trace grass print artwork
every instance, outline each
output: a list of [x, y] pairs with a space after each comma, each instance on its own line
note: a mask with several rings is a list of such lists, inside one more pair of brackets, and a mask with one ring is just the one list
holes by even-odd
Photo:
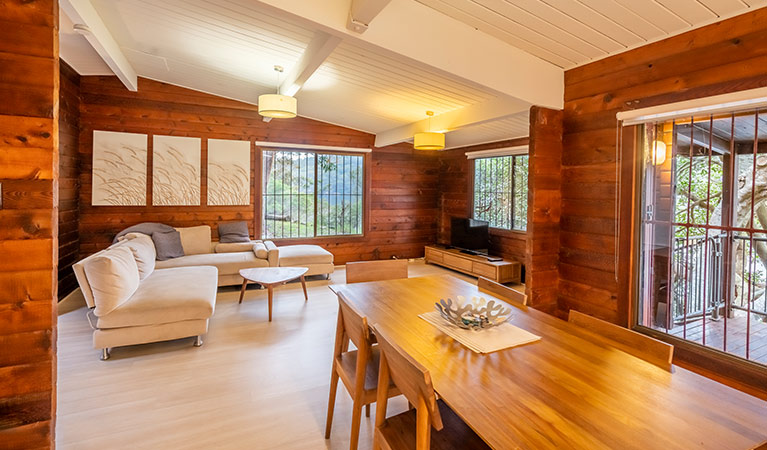
[[172, 136], [154, 136], [153, 143], [153, 206], [200, 206], [200, 180], [201, 142], [200, 138], [195, 138]]
[[147, 168], [147, 134], [142, 134], [100, 131], [93, 131], [92, 206], [146, 206]]
[[250, 205], [250, 141], [244, 141], [208, 139], [208, 170], [207, 201], [208, 205], [223, 206]]

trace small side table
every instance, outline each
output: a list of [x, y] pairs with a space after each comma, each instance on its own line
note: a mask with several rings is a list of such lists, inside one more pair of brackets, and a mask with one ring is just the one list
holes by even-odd
[[295, 279], [300, 279], [304, 293], [305, 298], [308, 302], [308, 296], [306, 287], [304, 274], [308, 271], [308, 268], [302, 267], [268, 267], [262, 268], [243, 269], [239, 271], [244, 280], [242, 286], [239, 301], [241, 305], [248, 281], [260, 284], [266, 287], [268, 291], [268, 313], [269, 321], [272, 321], [273, 291], [274, 287], [284, 284]]

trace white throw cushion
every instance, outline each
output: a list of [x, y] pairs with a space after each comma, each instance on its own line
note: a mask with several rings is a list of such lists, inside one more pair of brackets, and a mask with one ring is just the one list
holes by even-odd
[[253, 246], [253, 251], [258, 259], [267, 259], [268, 255], [268, 251], [266, 246], [262, 243], [255, 243]]
[[218, 243], [215, 247], [215, 252], [218, 253], [245, 252], [253, 251], [253, 242], [239, 242], [237, 243]]
[[84, 264], [84, 270], [93, 294], [95, 306], [95, 315], [101, 317], [115, 309], [129, 299], [137, 289], [139, 285], [139, 273], [137, 264], [131, 249], [124, 246], [119, 246], [87, 260]]
[[137, 264], [140, 280], [144, 280], [153, 272], [155, 267], [156, 253], [155, 246], [150, 236], [138, 233], [129, 233], [126, 237], [126, 242], [124, 246], [131, 249]]
[[210, 253], [211, 245], [211, 228], [206, 225], [201, 226], [180, 228], [175, 228], [180, 234], [180, 239], [185, 255], [190, 255]]

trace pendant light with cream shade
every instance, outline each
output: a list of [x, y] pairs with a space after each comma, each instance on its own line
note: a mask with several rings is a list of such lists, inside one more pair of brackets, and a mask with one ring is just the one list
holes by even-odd
[[414, 148], [417, 150], [441, 150], [445, 148], [445, 136], [443, 133], [431, 131], [431, 118], [435, 113], [432, 111], [426, 111], [426, 113], [429, 118], [429, 122], [428, 131], [416, 133], [414, 136]]
[[284, 71], [283, 66], [275, 65], [274, 69], [277, 74], [277, 80], [278, 92], [275, 94], [264, 94], [259, 96], [258, 101], [258, 110], [259, 114], [265, 117], [278, 118], [294, 118], [297, 114], [297, 101], [295, 97], [279, 94], [279, 74]]

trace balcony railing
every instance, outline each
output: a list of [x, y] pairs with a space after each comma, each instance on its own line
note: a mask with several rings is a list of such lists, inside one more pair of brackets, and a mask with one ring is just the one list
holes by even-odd
[[674, 238], [674, 244], [671, 271], [673, 282], [672, 287], [671, 312], [664, 327], [669, 334], [767, 365], [767, 297], [765, 293], [766, 269], [762, 259], [767, 251], [767, 238], [725, 233], [717, 235]]
[[[711, 236], [677, 237], [674, 242], [673, 257], [673, 280], [672, 319], [674, 326], [700, 318], [705, 314], [716, 320], [723, 314], [736, 310], [746, 311], [767, 320], [767, 296], [765, 296], [765, 282], [767, 275], [765, 268], [752, 245], [756, 246], [756, 242], [767, 243], [767, 238], [752, 238], [736, 235], [732, 237], [731, 264], [725, 264], [724, 255], [727, 233]], [[727, 304], [727, 296], [723, 286], [725, 270], [733, 270], [733, 291], [729, 297], [731, 301]]]

